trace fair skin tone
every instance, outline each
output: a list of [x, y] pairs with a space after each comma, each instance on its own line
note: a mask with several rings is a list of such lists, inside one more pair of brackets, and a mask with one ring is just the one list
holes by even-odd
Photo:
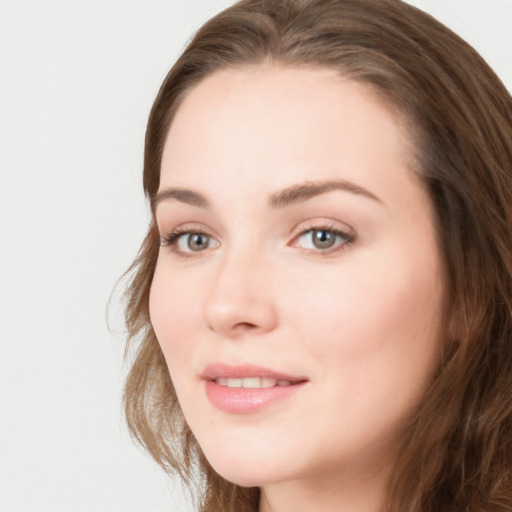
[[[442, 273], [428, 197], [411, 170], [409, 143], [402, 120], [368, 89], [325, 69], [296, 69], [268, 65], [220, 71], [193, 87], [176, 113], [164, 149], [156, 217], [162, 241], [150, 296], [151, 321], [165, 356], [184, 415], [208, 460], [221, 476], [243, 486], [262, 487], [261, 512], [317, 511], [376, 512], [382, 508], [386, 486], [402, 431], [439, 362], [444, 294]], [[245, 385], [252, 387], [255, 380], [268, 388], [242, 391]]]

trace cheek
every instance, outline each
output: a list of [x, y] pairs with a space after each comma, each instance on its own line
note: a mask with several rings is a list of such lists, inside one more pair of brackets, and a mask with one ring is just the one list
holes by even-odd
[[413, 379], [415, 372], [422, 376], [429, 374], [438, 361], [442, 328], [443, 293], [435, 257], [423, 259], [423, 265], [418, 267], [416, 259], [391, 254], [387, 259], [381, 259], [378, 265], [366, 261], [361, 256], [359, 265], [346, 266], [351, 270], [322, 278], [321, 274], [307, 286], [297, 288], [288, 293], [288, 324], [296, 326], [295, 335], [304, 343], [315, 358], [334, 370], [338, 364], [342, 372], [367, 383], [370, 371], [384, 382], [389, 381], [389, 374], [403, 375], [404, 380]]
[[[200, 303], [198, 289], [193, 282], [181, 280], [177, 276], [167, 272], [159, 260], [156, 267], [149, 298], [149, 307], [151, 323], [168, 364], [169, 368], [182, 365], [177, 363], [186, 362], [193, 347], [192, 340], [199, 321], [200, 311]], [[175, 374], [171, 370], [171, 375]]]

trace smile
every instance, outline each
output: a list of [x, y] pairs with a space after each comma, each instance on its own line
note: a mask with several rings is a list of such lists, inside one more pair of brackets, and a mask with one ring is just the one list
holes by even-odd
[[288, 386], [292, 385], [292, 382], [288, 380], [279, 380], [274, 378], [264, 377], [233, 378], [219, 377], [214, 379], [214, 381], [221, 386], [232, 388], [259, 389], [257, 388], [271, 388], [277, 386]]
[[245, 364], [233, 366], [221, 363], [217, 363], [206, 367], [201, 377], [204, 382], [206, 396], [213, 406], [223, 412], [233, 414], [246, 414], [257, 413], [270, 408], [274, 403], [288, 400], [301, 390], [308, 384], [309, 380], [303, 377], [288, 375], [271, 369]]

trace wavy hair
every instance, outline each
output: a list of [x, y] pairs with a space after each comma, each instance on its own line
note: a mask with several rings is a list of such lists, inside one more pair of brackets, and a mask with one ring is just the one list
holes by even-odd
[[[512, 511], [512, 98], [497, 76], [471, 46], [427, 14], [399, 0], [243, 0], [210, 19], [195, 35], [162, 84], [150, 114], [146, 132], [143, 185], [151, 205], [158, 190], [163, 147], [173, 116], [185, 96], [200, 81], [220, 69], [271, 62], [284, 66], [327, 67], [371, 88], [404, 117], [414, 149], [416, 169], [433, 205], [439, 248], [446, 272], [448, 293], [447, 326], [451, 336], [443, 361], [405, 433], [388, 494], [388, 510], [404, 512]], [[222, 479], [208, 464], [184, 419], [161, 350], [149, 320], [149, 294], [158, 253], [159, 237], [153, 220], [138, 255], [128, 272], [125, 315], [129, 336], [128, 345], [136, 350], [124, 391], [125, 413], [131, 433], [166, 471], [177, 471], [194, 490], [200, 512], [256, 512], [259, 505], [259, 489], [243, 488]]]

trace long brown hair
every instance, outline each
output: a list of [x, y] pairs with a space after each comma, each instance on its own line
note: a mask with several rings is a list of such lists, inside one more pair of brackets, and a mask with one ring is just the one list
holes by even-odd
[[[470, 46], [430, 16], [399, 0], [243, 0], [214, 17], [200, 29], [163, 82], [151, 112], [146, 133], [143, 187], [151, 203], [159, 187], [160, 165], [165, 139], [174, 114], [187, 92], [205, 77], [223, 68], [272, 62], [284, 66], [327, 67], [368, 86], [404, 116], [415, 153], [415, 167], [430, 196], [435, 213], [438, 241], [448, 280], [447, 328], [451, 343], [417, 413], [406, 432], [389, 491], [388, 510], [414, 512], [512, 510], [512, 99], [498, 77]], [[136, 353], [126, 384], [124, 396], [126, 415], [132, 434], [164, 469], [177, 471], [188, 484], [197, 483], [198, 508], [202, 511], [257, 511], [259, 490], [243, 488], [225, 481], [211, 469], [183, 418], [161, 350], [150, 323], [148, 299], [160, 241], [153, 221], [130, 273], [131, 279], [127, 292], [126, 319], [130, 344], [136, 344]]]

